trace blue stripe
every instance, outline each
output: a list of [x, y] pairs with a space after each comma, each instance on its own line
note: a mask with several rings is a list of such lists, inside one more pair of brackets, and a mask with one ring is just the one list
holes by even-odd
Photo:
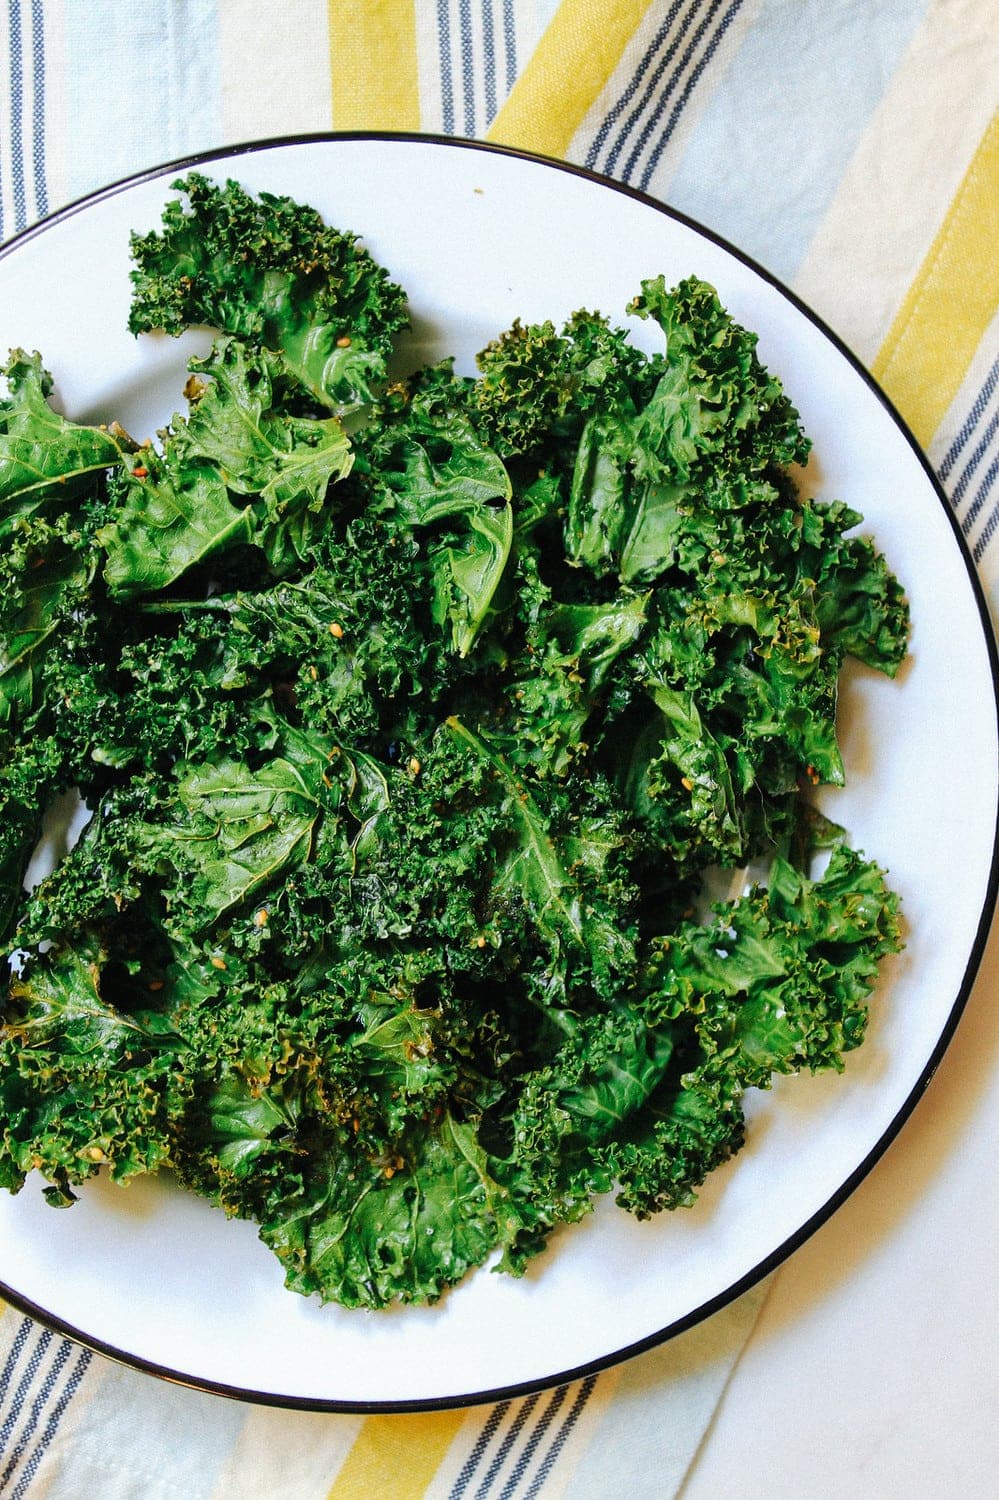
[[24, 1454], [38, 1426], [42, 1411], [49, 1399], [61, 1372], [73, 1349], [68, 1340], [62, 1339], [57, 1347], [57, 1352], [51, 1368], [32, 1404], [29, 1417], [13, 1449], [10, 1457], [0, 1477], [0, 1492], [3, 1491]]
[[450, 20], [448, 0], [438, 0], [437, 10], [438, 22], [438, 44], [441, 79], [442, 111], [442, 127], [445, 134], [454, 134], [454, 104], [453, 81], [450, 51]]
[[996, 410], [971, 454], [951, 495], [952, 504], [956, 507], [960, 502], [978, 466], [999, 429], [999, 409]]
[[535, 1500], [578, 1419], [581, 1412], [597, 1383], [597, 1376], [591, 1375], [582, 1382], [569, 1412], [563, 1421], [538, 1471], [525, 1494], [522, 1500]]
[[503, 1401], [493, 1408], [487, 1420], [480, 1431], [472, 1450], [465, 1462], [449, 1494], [449, 1500], [462, 1500], [468, 1484], [480, 1462], [487, 1446], [510, 1408], [510, 1401]]
[[[670, 31], [685, 0], [675, 0], [670, 10], [642, 59], [638, 69], [621, 96], [607, 114], [587, 154], [585, 165], [593, 169], [610, 132], [639, 89], [656, 54]], [[675, 40], [671, 42], [664, 59], [653, 78], [653, 85], [664, 67], [671, 61], [693, 19], [693, 10], [685, 19]], [[610, 172], [623, 145], [624, 136], [631, 128], [641, 109], [641, 105], [631, 115], [622, 132], [618, 144], [604, 164], [604, 170]]]
[[485, 100], [486, 124], [491, 123], [497, 111], [495, 36], [492, 9], [492, 0], [483, 0], [482, 9], [483, 47], [484, 52], [483, 69]]
[[[622, 174], [627, 182], [633, 172], [639, 156], [667, 105], [669, 100], [702, 39], [714, 20], [723, 0], [711, 0], [707, 14], [697, 28], [692, 39], [688, 44], [680, 60], [679, 66], [670, 78], [668, 84], [658, 94], [656, 106], [640, 133], [638, 141], [632, 150]], [[653, 87], [659, 82], [658, 76], [652, 79]]]
[[92, 1357], [90, 1350], [81, 1350], [76, 1364], [71, 1372], [65, 1387], [54, 1407], [39, 1441], [9, 1499], [22, 1500], [56, 1432], [67, 1407], [76, 1392], [91, 1361]]
[[970, 437], [993, 395], [999, 382], [999, 357], [996, 358], [962, 427], [955, 438], [939, 467], [939, 477], [943, 480], [947, 478], [962, 449]]
[[513, 87], [517, 74], [517, 50], [516, 45], [514, 0], [504, 0], [503, 15], [504, 38], [506, 57], [506, 88], [508, 93]]
[[25, 194], [23, 144], [23, 75], [20, 0], [8, 0], [10, 51], [10, 136], [12, 167], [12, 187], [14, 207], [14, 228], [16, 232], [26, 227], [27, 221]]
[[999, 525], [999, 504], [993, 510], [983, 530], [973, 548], [973, 559], [976, 564], [980, 564], [986, 550]]
[[536, 1425], [530, 1438], [500, 1493], [499, 1500], [510, 1500], [519, 1484], [541, 1440], [564, 1401], [569, 1388], [563, 1385], [553, 1392], [547, 1407]]
[[42, 216], [48, 213], [45, 141], [45, 110], [46, 88], [44, 38], [44, 17], [43, 0], [32, 0], [31, 13], [32, 29], [33, 129], [33, 156], [35, 215]]
[[[970, 533], [975, 521], [987, 502], [993, 484], [999, 471], [999, 453], [993, 459], [977, 491], [973, 501], [962, 521], [962, 529], [966, 535]], [[994, 529], [994, 517], [990, 517], [984, 532], [978, 542], [984, 546]], [[979, 554], [976, 549], [976, 559]]]
[[7, 1443], [19, 1416], [25, 1396], [53, 1337], [49, 1330], [44, 1330], [40, 1335], [28, 1361], [27, 1367], [15, 1391], [9, 1411], [0, 1431], [0, 1456], [5, 1452]]
[[[704, 71], [712, 59], [721, 40], [741, 7], [742, 0], [734, 0], [710, 40], [708, 45], [696, 66], [672, 112], [666, 129], [660, 137], [640, 180], [640, 185], [643, 190], [647, 188], [663, 152], [673, 134], [680, 116]], [[657, 108], [656, 117], [661, 113], [661, 108]]]
[[19, 1359], [25, 1344], [35, 1325], [29, 1319], [24, 1318], [12, 1343], [4, 1369], [0, 1374], [0, 1403], [4, 1400]]
[[462, 84], [464, 96], [464, 135], [471, 137], [475, 135], [474, 61], [472, 47], [470, 0], [459, 0], [459, 32], [460, 36]]
[[524, 1399], [518, 1409], [516, 1415], [491, 1462], [487, 1471], [475, 1494], [475, 1500], [483, 1500], [488, 1490], [510, 1451], [525, 1423], [539, 1401], [539, 1395], [535, 1394]]

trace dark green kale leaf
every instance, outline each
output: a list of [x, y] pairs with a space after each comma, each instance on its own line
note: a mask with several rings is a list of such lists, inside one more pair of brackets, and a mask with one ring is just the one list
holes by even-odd
[[219, 472], [207, 464], [173, 468], [160, 454], [148, 453], [138, 467], [111, 488], [116, 505], [113, 518], [97, 537], [106, 554], [105, 574], [110, 591], [122, 597], [164, 589], [192, 568], [226, 549], [249, 545], [255, 533], [251, 508], [234, 506]]
[[138, 462], [115, 475], [111, 491], [116, 504], [111, 521], [96, 534], [106, 553], [105, 577], [112, 593], [120, 597], [160, 591], [200, 564], [239, 547], [259, 546], [273, 574], [288, 573], [307, 557], [330, 486], [349, 474], [352, 461], [351, 445], [337, 419], [313, 420], [276, 409], [282, 386], [281, 364], [267, 350], [251, 351], [231, 338], [218, 345], [207, 360], [195, 362], [190, 417], [176, 419], [159, 450], [143, 449]]
[[836, 502], [810, 505], [803, 513], [802, 539], [815, 581], [815, 616], [825, 650], [836, 660], [850, 656], [893, 678], [905, 657], [908, 637], [908, 608], [903, 589], [870, 538], [846, 533], [861, 522], [859, 514]]
[[339, 411], [370, 401], [395, 337], [406, 321], [405, 296], [353, 235], [328, 227], [316, 211], [286, 197], [264, 193], [255, 198], [231, 180], [221, 188], [194, 171], [174, 185], [185, 198], [170, 201], [164, 209], [162, 231], [132, 236], [134, 294], [129, 327], [137, 333], [158, 328], [175, 335], [188, 326], [204, 324], [279, 353], [288, 371], [320, 402]]
[[725, 464], [733, 473], [760, 474], [770, 465], [784, 466], [805, 461], [810, 445], [801, 428], [799, 417], [777, 378], [764, 369], [757, 356], [757, 336], [736, 323], [723, 308], [713, 287], [692, 277], [669, 290], [662, 276], [645, 282], [629, 310], [658, 322], [666, 338], [665, 369], [641, 417], [637, 436], [640, 476], [684, 482], [709, 465]]
[[772, 1073], [790, 1073], [802, 1067], [843, 1069], [843, 1054], [861, 1043], [866, 1023], [868, 998], [881, 960], [900, 946], [898, 900], [888, 891], [883, 871], [851, 849], [838, 845], [821, 879], [811, 881], [778, 857], [770, 873], [768, 888], [754, 890], [746, 899], [716, 905], [711, 923], [686, 925], [659, 945], [655, 966], [658, 971], [652, 1003], [669, 1014], [680, 1007], [695, 1014], [701, 1069], [713, 1074], [726, 1073], [744, 1087], [768, 1087]]
[[454, 650], [466, 656], [490, 616], [510, 558], [514, 531], [510, 476], [498, 455], [482, 443], [470, 419], [459, 410], [441, 409], [437, 387], [422, 391], [401, 410], [395, 405], [385, 409], [390, 418], [383, 431], [376, 430], [366, 453], [367, 466], [377, 472], [377, 485], [402, 524], [430, 534], [426, 549], [434, 582], [434, 621], [448, 630]]
[[187, 418], [173, 427], [168, 449], [185, 467], [203, 460], [217, 469], [230, 494], [253, 497], [254, 523], [252, 541], [261, 548], [274, 572], [283, 574], [307, 559], [315, 535], [321, 528], [321, 515], [329, 486], [349, 474], [353, 458], [349, 440], [337, 418], [314, 419], [289, 413], [284, 397], [281, 361], [266, 351], [252, 352], [233, 338], [219, 341], [208, 358], [190, 363], [193, 379], [187, 386], [191, 405]]
[[16, 1192], [30, 1171], [39, 1169], [50, 1182], [45, 1195], [57, 1206], [73, 1202], [73, 1188], [106, 1167], [114, 1181], [157, 1169], [170, 1160], [171, 1117], [181, 1109], [187, 1089], [183, 1055], [176, 1055], [176, 1039], [148, 1028], [138, 1019], [118, 1010], [102, 992], [102, 969], [106, 956], [92, 939], [75, 948], [32, 958], [22, 974], [13, 979], [0, 1042], [0, 1184]]
[[268, 885], [280, 874], [308, 860], [322, 807], [316, 782], [321, 777], [321, 761], [312, 776], [299, 764], [279, 755], [256, 770], [241, 762], [222, 761], [183, 769], [177, 783], [177, 819], [161, 825], [147, 824], [148, 858], [156, 867], [168, 867], [176, 873], [176, 883], [166, 891], [171, 906], [182, 906], [185, 926], [192, 912], [203, 914], [204, 925]]
[[23, 882], [32, 856], [42, 831], [44, 816], [57, 795], [66, 789], [64, 757], [57, 743], [47, 736], [36, 735], [5, 751], [0, 764], [0, 941], [9, 946], [21, 913], [24, 897]]
[[480, 432], [503, 458], [538, 456], [545, 458], [572, 452], [590, 415], [611, 408], [632, 413], [642, 406], [653, 389], [660, 370], [659, 360], [649, 360], [601, 315], [580, 310], [571, 316], [558, 333], [551, 322], [526, 326], [518, 320], [476, 357], [481, 377], [466, 388], [468, 410]]
[[[606, 899], [612, 887], [600, 890], [615, 852], [627, 845], [627, 833], [616, 825], [609, 808], [590, 822], [578, 805], [568, 822], [571, 832], [563, 836], [559, 826], [566, 797], [536, 784], [533, 788], [489, 741], [452, 716], [446, 726], [451, 736], [483, 761], [499, 800], [498, 858], [491, 875], [490, 901], [501, 906], [511, 899], [524, 904], [543, 943], [550, 949], [552, 970], [564, 973], [578, 966], [581, 953], [591, 983], [614, 982], [613, 976], [635, 961], [626, 910]], [[629, 901], [633, 892], [617, 888], [616, 893]], [[539, 800], [547, 793], [547, 806]]]
[[[138, 445], [121, 430], [78, 425], [56, 412], [50, 401], [52, 382], [37, 356], [14, 355], [5, 370], [10, 397], [0, 404], [0, 536], [15, 541], [33, 517], [62, 518], [76, 524], [106, 552], [105, 577], [113, 593], [122, 597], [165, 589], [192, 568], [233, 548], [258, 546], [275, 574], [286, 573], [304, 561], [319, 528], [328, 488], [350, 473], [352, 449], [338, 419], [300, 416], [285, 405], [287, 377], [279, 356], [226, 339], [205, 360], [192, 362], [189, 417], [176, 419], [159, 447]], [[105, 513], [102, 527], [87, 526], [87, 501], [107, 492], [102, 507], [91, 502], [90, 511]]]
[[326, 1151], [304, 1167], [300, 1180], [276, 1185], [261, 1213], [261, 1236], [285, 1265], [287, 1285], [297, 1291], [335, 1298], [348, 1306], [380, 1307], [393, 1300], [431, 1302], [490, 1254], [497, 1242], [507, 1237], [515, 1223], [505, 1190], [491, 1177], [488, 1158], [477, 1142], [474, 1129], [445, 1114], [440, 1119], [416, 1128], [391, 1160], [370, 1162], [364, 1170], [335, 1151]]
[[74, 616], [86, 605], [96, 570], [96, 557], [92, 551], [87, 555], [58, 546], [58, 538], [47, 555], [35, 556], [30, 572], [13, 579], [9, 573], [9, 558], [0, 575], [0, 728], [27, 721], [40, 706], [43, 698], [41, 671], [46, 652], [59, 632], [73, 626]]
[[[516, 763], [531, 762], [539, 773], [563, 775], [575, 759], [588, 751], [588, 725], [597, 716], [601, 695], [616, 660], [636, 644], [646, 625], [648, 596], [623, 592], [607, 604], [554, 603], [549, 599], [527, 626], [525, 652], [511, 663], [510, 682], [501, 701], [502, 711], [493, 727], [493, 736]], [[530, 587], [526, 575], [521, 576], [522, 589]], [[533, 586], [541, 592], [543, 585], [532, 579]]]
[[868, 1004], [881, 960], [901, 945], [896, 903], [876, 865], [840, 846], [821, 879], [813, 883], [778, 860], [768, 888], [716, 906], [710, 924], [687, 923], [651, 944], [634, 1005], [571, 1025], [568, 1039], [549, 1065], [526, 1079], [510, 1122], [511, 1155], [498, 1173], [516, 1192], [556, 1206], [576, 1215], [592, 1194], [617, 1186], [619, 1203], [641, 1217], [690, 1202], [708, 1174], [740, 1148], [744, 1135], [741, 1099], [748, 1088], [770, 1088], [774, 1074], [843, 1067], [843, 1055], [863, 1041]]
[[658, 321], [666, 337], [666, 354], [657, 368], [659, 378], [644, 403], [600, 406], [583, 427], [574, 466], [566, 525], [566, 552], [573, 561], [601, 573], [617, 570], [624, 582], [650, 581], [663, 574], [676, 559], [685, 516], [697, 515], [704, 489], [767, 478], [768, 469], [805, 461], [809, 449], [796, 413], [777, 379], [763, 370], [756, 353], [756, 336], [733, 322], [709, 285], [691, 278], [668, 292], [662, 278], [646, 282], [630, 310]]
[[0, 371], [6, 379], [8, 396], [0, 401], [0, 539], [9, 539], [18, 520], [44, 510], [57, 514], [75, 510], [81, 494], [89, 492], [95, 476], [124, 461], [127, 450], [135, 447], [122, 430], [75, 424], [57, 412], [50, 401], [53, 388], [52, 376], [43, 368], [40, 355], [15, 350]]

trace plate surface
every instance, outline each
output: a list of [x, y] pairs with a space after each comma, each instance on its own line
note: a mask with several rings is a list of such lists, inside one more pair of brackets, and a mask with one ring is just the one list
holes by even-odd
[[[599, 1367], [681, 1330], [726, 1302], [772, 1268], [829, 1215], [881, 1154], [917, 1101], [957, 1022], [982, 951], [996, 887], [997, 736], [995, 651], [980, 590], [945, 501], [913, 442], [881, 394], [832, 335], [772, 278], [720, 241], [648, 199], [572, 168], [466, 142], [377, 136], [312, 138], [247, 147], [197, 160], [200, 171], [312, 202], [334, 224], [355, 231], [409, 293], [414, 326], [407, 348], [413, 364], [451, 352], [468, 372], [475, 352], [514, 320], [559, 320], [583, 306], [620, 322], [643, 277], [698, 275], [713, 283], [732, 315], [759, 333], [762, 361], [782, 378], [815, 445], [803, 487], [857, 508], [908, 591], [913, 619], [911, 658], [894, 684], [858, 669], [843, 681], [841, 727], [848, 786], [823, 802], [859, 848], [883, 865], [902, 899], [908, 946], [884, 971], [867, 1039], [842, 1076], [791, 1079], [750, 1100], [748, 1146], [710, 1180], [694, 1208], [639, 1225], [609, 1203], [555, 1240], [522, 1281], [480, 1270], [433, 1308], [362, 1312], [320, 1307], [284, 1290], [280, 1266], [247, 1223], [230, 1223], [206, 1204], [157, 1181], [89, 1185], [71, 1213], [53, 1213], [31, 1181], [17, 1198], [0, 1192], [0, 1294], [53, 1326], [124, 1361], [212, 1389], [279, 1404], [355, 1409], [456, 1404], [526, 1390]], [[0, 345], [41, 349], [63, 408], [75, 418], [120, 420], [135, 435], [151, 434], [179, 406], [185, 362], [198, 337], [133, 339], [127, 332], [129, 231], [154, 228], [182, 162], [115, 186], [48, 220], [0, 252]], [[655, 349], [654, 329], [635, 323], [635, 342]]]

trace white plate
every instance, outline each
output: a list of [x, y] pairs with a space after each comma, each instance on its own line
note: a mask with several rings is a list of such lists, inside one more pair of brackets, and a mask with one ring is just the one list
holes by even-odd
[[[149, 1180], [121, 1189], [95, 1183], [69, 1213], [48, 1209], [32, 1182], [16, 1197], [0, 1193], [0, 1293], [53, 1326], [126, 1361], [212, 1389], [283, 1404], [332, 1408], [407, 1407], [459, 1403], [538, 1387], [605, 1364], [671, 1335], [712, 1312], [780, 1262], [839, 1204], [884, 1149], [917, 1101], [956, 1024], [982, 950], [996, 888], [997, 736], [995, 653], [980, 592], [945, 500], [911, 439], [879, 391], [832, 335], [772, 278], [716, 238], [646, 198], [569, 167], [463, 142], [404, 137], [323, 137], [260, 145], [199, 159], [199, 170], [314, 203], [332, 223], [354, 230], [410, 293], [418, 358], [456, 351], [461, 365], [515, 318], [559, 320], [582, 305], [619, 320], [643, 277], [699, 275], [713, 283], [733, 315], [759, 333], [762, 360], [783, 379], [815, 444], [805, 485], [858, 508], [908, 590], [913, 620], [911, 659], [896, 683], [856, 670], [844, 684], [842, 724], [848, 786], [825, 804], [861, 849], [887, 867], [903, 902], [909, 945], [883, 976], [867, 1041], [842, 1076], [791, 1079], [752, 1100], [747, 1148], [710, 1180], [696, 1207], [641, 1225], [607, 1202], [585, 1223], [560, 1233], [523, 1281], [479, 1271], [433, 1308], [366, 1313], [321, 1306], [283, 1290], [280, 1266], [247, 1223], [230, 1223], [204, 1203]], [[129, 230], [154, 228], [182, 162], [103, 191], [30, 231], [0, 253], [0, 345], [42, 350], [64, 409], [76, 417], [117, 418], [133, 433], [150, 433], [176, 409], [189, 342], [127, 334]], [[654, 349], [654, 329], [637, 324], [635, 341]]]

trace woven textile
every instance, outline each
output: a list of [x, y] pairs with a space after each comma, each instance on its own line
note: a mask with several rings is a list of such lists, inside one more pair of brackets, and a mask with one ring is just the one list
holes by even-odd
[[[924, 446], [946, 490], [994, 605], [999, 587], [999, 125], [999, 37], [991, 8], [977, 0], [443, 0], [161, 0], [3, 0], [0, 4], [0, 241], [90, 190], [156, 163], [242, 141], [313, 131], [400, 130], [482, 138], [568, 159], [646, 191], [724, 235], [793, 287], [872, 370]], [[406, 1416], [313, 1415], [250, 1407], [159, 1382], [93, 1355], [7, 1308], [0, 1313], [0, 1496], [39, 1497], [343, 1500], [555, 1500], [598, 1500], [621, 1489], [636, 1497], [677, 1495], [767, 1291], [760, 1286], [691, 1332], [616, 1369], [540, 1395], [470, 1410]]]

